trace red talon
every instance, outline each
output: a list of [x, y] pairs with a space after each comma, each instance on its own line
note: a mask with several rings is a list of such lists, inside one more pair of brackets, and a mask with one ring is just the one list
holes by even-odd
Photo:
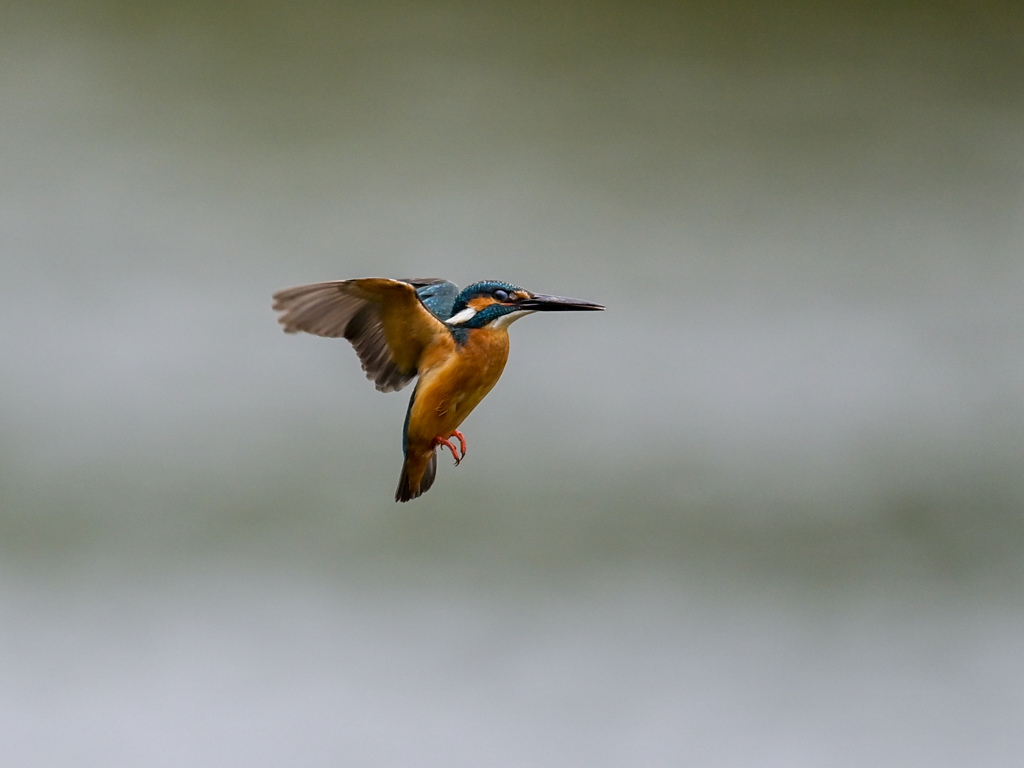
[[462, 433], [457, 430], [452, 431], [452, 436], [456, 437], [459, 441], [461, 449], [462, 457], [464, 459], [466, 454], [467, 448], [466, 441]]
[[458, 451], [453, 443], [443, 437], [437, 436], [434, 440], [434, 445], [447, 447], [452, 453], [456, 466], [458, 466], [464, 456], [460, 456]]

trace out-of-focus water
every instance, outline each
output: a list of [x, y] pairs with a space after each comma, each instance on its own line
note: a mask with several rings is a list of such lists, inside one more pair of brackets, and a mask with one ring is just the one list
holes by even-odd
[[[1024, 751], [1024, 259], [1024, 15], [1016, 5], [731, 3], [685, 8], [604, 3], [513, 5], [92, 2], [6, 5], [0, 35], [0, 329], [0, 435], [0, 752], [11, 765], [140, 765], [1019, 765]], [[533, 317], [513, 326], [512, 357], [500, 384], [465, 424], [470, 456], [457, 470], [442, 460], [435, 489], [412, 505], [394, 505], [406, 395], [377, 395], [345, 343], [281, 335], [268, 305], [273, 290], [306, 281], [373, 275], [442, 275], [462, 284], [489, 277], [608, 304], [606, 314]]]

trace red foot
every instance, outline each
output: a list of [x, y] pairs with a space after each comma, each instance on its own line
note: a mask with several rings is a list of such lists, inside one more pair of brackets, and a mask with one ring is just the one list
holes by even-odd
[[466, 443], [462, 434], [457, 431], [453, 431], [451, 436], [455, 437], [459, 440], [461, 451], [461, 456], [459, 451], [452, 442], [440, 436], [434, 437], [434, 445], [447, 447], [452, 453], [456, 467], [466, 455]]
[[466, 454], [467, 448], [466, 441], [462, 433], [457, 430], [452, 431], [452, 436], [456, 437], [459, 441], [461, 449], [462, 457], [464, 459]]

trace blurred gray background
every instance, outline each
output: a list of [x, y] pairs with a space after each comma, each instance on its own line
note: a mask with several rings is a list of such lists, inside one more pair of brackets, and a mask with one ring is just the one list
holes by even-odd
[[[1024, 11], [1017, 2], [377, 2], [89, 2], [2, 3], [0, 33], [0, 496], [0, 764], [15, 766], [929, 766], [1024, 766]], [[436, 487], [415, 503], [394, 504], [406, 394], [378, 395], [345, 342], [282, 335], [269, 308], [273, 290], [305, 282], [368, 275], [495, 279], [608, 304], [605, 314], [536, 316], [515, 324], [506, 375], [464, 426], [470, 455], [458, 470], [442, 455]]]

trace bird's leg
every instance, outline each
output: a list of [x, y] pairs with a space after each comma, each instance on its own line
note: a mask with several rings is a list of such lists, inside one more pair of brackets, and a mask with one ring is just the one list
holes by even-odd
[[434, 446], [446, 446], [452, 453], [456, 467], [461, 462], [462, 458], [454, 444], [448, 440], [440, 436], [435, 436], [433, 443]]

